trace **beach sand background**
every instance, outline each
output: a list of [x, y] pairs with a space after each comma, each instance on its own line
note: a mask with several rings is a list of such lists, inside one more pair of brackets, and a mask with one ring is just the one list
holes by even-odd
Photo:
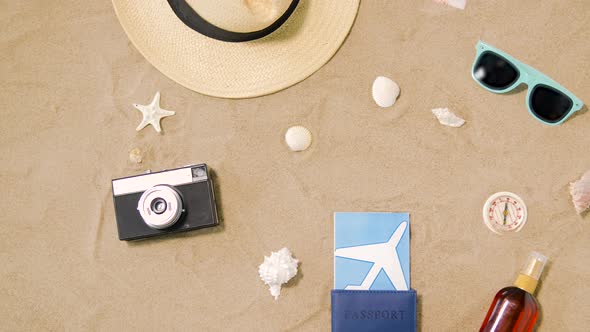
[[[478, 328], [496, 291], [512, 283], [529, 252], [536, 249], [552, 259], [537, 293], [543, 310], [538, 331], [585, 331], [590, 324], [590, 265], [590, 217], [575, 214], [567, 186], [590, 168], [590, 113], [582, 112], [557, 128], [543, 125], [527, 114], [525, 88], [509, 95], [495, 95], [479, 87], [469, 76], [477, 42], [480, 38], [552, 77], [584, 100], [590, 102], [590, 2], [586, 0], [470, 0], [465, 12], [429, 1], [363, 1], [349, 37], [334, 58], [313, 76], [286, 90], [265, 97], [242, 100], [212, 98], [187, 90], [159, 73], [136, 50], [120, 27], [110, 1], [0, 1], [0, 78], [0, 183], [2, 190], [0, 240], [0, 314], [3, 330], [102, 331], [158, 330], [229, 331], [326, 331], [330, 329], [330, 290], [333, 284], [333, 211], [406, 211], [411, 213], [411, 281], [419, 296], [419, 326], [422, 331], [472, 331]], [[206, 161], [214, 171], [222, 223], [216, 228], [132, 243], [118, 241], [111, 191], [112, 178]], [[489, 231], [482, 222], [482, 207], [488, 196], [498, 191], [513, 191], [528, 204], [529, 220], [522, 232], [501, 238]], [[264, 256], [285, 246], [301, 261], [299, 275], [284, 288], [279, 301], [274, 301], [256, 271]], [[135, 132], [142, 116], [131, 103], [148, 104], [158, 89], [162, 94], [162, 107], [177, 114], [162, 121], [163, 133], [158, 135], [151, 127]], [[379, 74], [393, 78], [401, 87], [401, 96], [393, 108], [379, 109], [371, 99], [371, 83]], [[313, 131], [314, 143], [306, 153], [290, 153], [283, 140], [284, 130], [299, 123]], [[442, 127], [429, 110], [446, 106], [468, 122], [460, 129]], [[129, 162], [129, 151], [137, 146], [145, 152], [141, 165]]]

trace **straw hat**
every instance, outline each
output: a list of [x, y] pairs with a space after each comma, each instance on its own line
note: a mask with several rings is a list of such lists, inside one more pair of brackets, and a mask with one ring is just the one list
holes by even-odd
[[132, 42], [148, 61], [169, 78], [190, 89], [207, 95], [230, 98], [244, 98], [265, 95], [287, 88], [308, 77], [328, 61], [336, 52], [348, 34], [356, 16], [360, 0], [152, 0], [112, 0], [120, 22]]

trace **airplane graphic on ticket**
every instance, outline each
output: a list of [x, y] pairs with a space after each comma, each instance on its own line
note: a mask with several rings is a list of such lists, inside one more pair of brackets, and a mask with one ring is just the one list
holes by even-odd
[[410, 286], [409, 213], [393, 213], [335, 212], [334, 217], [334, 228], [335, 246], [334, 271], [335, 289], [356, 290], [408, 290]]

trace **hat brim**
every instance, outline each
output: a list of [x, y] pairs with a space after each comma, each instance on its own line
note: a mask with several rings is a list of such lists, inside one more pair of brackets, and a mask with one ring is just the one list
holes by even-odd
[[112, 0], [117, 15], [130, 40], [149, 62], [165, 75], [183, 86], [200, 93], [212, 96], [228, 98], [246, 98], [260, 96], [276, 92], [291, 86], [307, 78], [330, 60], [344, 41], [350, 30], [357, 14], [360, 0], [301, 0], [297, 8], [285, 24], [268, 36], [257, 40], [240, 43], [224, 42], [207, 37], [189, 28], [178, 18], [165, 0], [152, 1], [136, 0]]

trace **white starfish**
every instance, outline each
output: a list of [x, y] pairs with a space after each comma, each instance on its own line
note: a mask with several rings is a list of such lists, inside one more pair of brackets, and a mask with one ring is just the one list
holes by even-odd
[[153, 100], [149, 105], [145, 105], [133, 104], [134, 107], [140, 111], [143, 115], [142, 121], [136, 129], [138, 131], [151, 124], [159, 134], [161, 132], [160, 121], [162, 118], [174, 115], [176, 112], [162, 109], [159, 104], [160, 102], [160, 92], [158, 91], [155, 96]]

